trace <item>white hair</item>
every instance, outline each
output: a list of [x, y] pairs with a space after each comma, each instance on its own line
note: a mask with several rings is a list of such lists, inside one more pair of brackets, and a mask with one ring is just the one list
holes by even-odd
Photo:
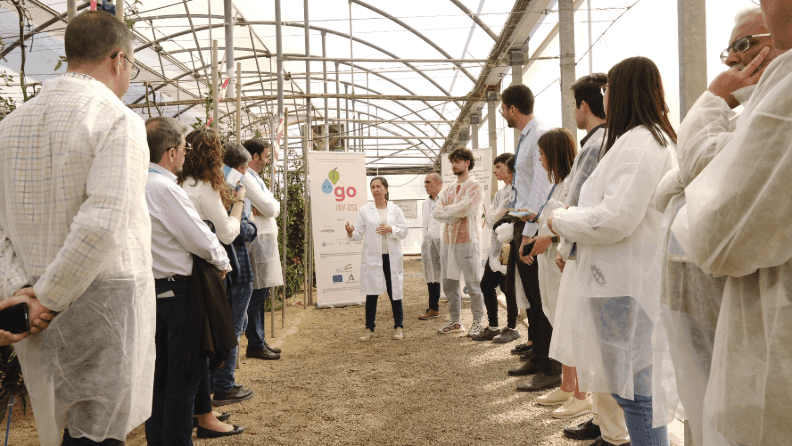
[[754, 15], [761, 17], [762, 11], [759, 6], [754, 6], [750, 7], [747, 7], [737, 12], [734, 17], [735, 26], [740, 24], [750, 19], [754, 19]]

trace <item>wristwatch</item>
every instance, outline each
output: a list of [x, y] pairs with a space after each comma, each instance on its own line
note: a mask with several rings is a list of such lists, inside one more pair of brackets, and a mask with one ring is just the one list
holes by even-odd
[[559, 243], [559, 237], [555, 235], [554, 234], [551, 238], [551, 242], [554, 243]]

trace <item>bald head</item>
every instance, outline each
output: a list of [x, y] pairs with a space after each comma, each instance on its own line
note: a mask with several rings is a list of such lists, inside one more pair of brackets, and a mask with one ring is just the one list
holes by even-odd
[[[735, 16], [735, 24], [730, 38], [728, 55], [724, 63], [729, 66], [737, 66], [742, 68], [749, 64], [764, 47], [771, 46], [771, 52], [763, 62], [762, 67], [766, 66], [778, 53], [772, 49], [772, 40], [771, 36], [755, 37], [764, 34], [769, 34], [769, 30], [764, 21], [761, 9], [757, 7], [755, 8], [748, 8], [741, 11]], [[736, 41], [748, 37], [749, 47], [746, 51], [740, 51], [733, 48]]]
[[424, 181], [426, 192], [434, 199], [439, 193], [442, 187], [442, 179], [439, 174], [435, 173], [431, 173], [426, 176]]

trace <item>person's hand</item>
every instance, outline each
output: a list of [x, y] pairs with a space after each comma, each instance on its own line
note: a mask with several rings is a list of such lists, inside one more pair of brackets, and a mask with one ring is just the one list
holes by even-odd
[[563, 272], [565, 267], [565, 263], [567, 263], [562, 260], [562, 256], [561, 253], [558, 253], [556, 257], [555, 262], [561, 272]]
[[355, 227], [349, 224], [349, 222], [346, 222], [345, 230], [350, 238], [352, 237]]
[[532, 255], [524, 256], [522, 255], [524, 246], [528, 245], [533, 241], [533, 237], [522, 236], [522, 240], [518, 254], [519, 257], [522, 262], [528, 265], [532, 265], [534, 259]]
[[221, 280], [223, 280], [225, 279], [227, 275], [231, 270], [222, 270], [224, 271], [220, 271], [220, 276]]
[[542, 236], [538, 236], [533, 238], [534, 246], [529, 255], [534, 256], [541, 254], [545, 252], [552, 242], [552, 236], [546, 235]]
[[235, 196], [238, 202], [243, 202], [246, 194], [246, 191], [243, 185], [239, 184], [239, 189], [235, 191]]
[[757, 55], [745, 68], [741, 69], [736, 65], [718, 75], [709, 86], [708, 90], [714, 94], [724, 99], [731, 108], [737, 107], [739, 103], [734, 96], [733, 93], [739, 89], [747, 86], [757, 84], [766, 66], [763, 63], [771, 50], [769, 46], [762, 49]]
[[376, 233], [380, 235], [383, 235], [392, 232], [392, 228], [390, 225], [384, 224], [380, 224], [376, 229]]
[[536, 219], [537, 214], [533, 213], [532, 213], [525, 216], [519, 218], [524, 222], [533, 221]]
[[17, 300], [13, 303], [26, 302], [29, 308], [29, 318], [31, 326], [30, 334], [35, 334], [40, 332], [48, 327], [51, 320], [55, 318], [55, 313], [51, 310], [47, 308], [38, 300], [32, 287], [26, 287], [16, 292], [12, 298], [5, 301]]

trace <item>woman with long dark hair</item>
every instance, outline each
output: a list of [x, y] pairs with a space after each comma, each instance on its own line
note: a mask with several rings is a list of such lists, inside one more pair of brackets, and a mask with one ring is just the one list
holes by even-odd
[[579, 304], [574, 346], [580, 390], [611, 393], [624, 411], [631, 439], [635, 446], [667, 446], [669, 440], [666, 426], [652, 428], [652, 330], [659, 313], [660, 268], [654, 258], [662, 253], [658, 248], [658, 232], [662, 215], [655, 207], [654, 192], [662, 176], [676, 165], [675, 147], [676, 135], [670, 123], [659, 70], [650, 59], [634, 56], [619, 63], [608, 72], [609, 84], [603, 87], [607, 121], [599, 165], [582, 188], [578, 207], [556, 209], [548, 219], [549, 228], [564, 238], [577, 243]]

